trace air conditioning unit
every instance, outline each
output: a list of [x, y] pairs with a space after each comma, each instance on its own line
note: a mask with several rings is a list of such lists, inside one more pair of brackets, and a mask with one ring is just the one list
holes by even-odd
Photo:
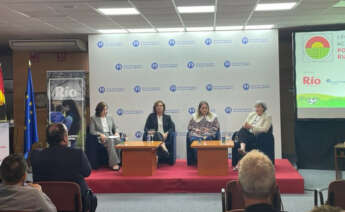
[[70, 52], [83, 51], [87, 51], [87, 46], [85, 42], [81, 40], [77, 39], [58, 39], [54, 40], [11, 40], [9, 41], [9, 45], [12, 50], [28, 51], [47, 52]]

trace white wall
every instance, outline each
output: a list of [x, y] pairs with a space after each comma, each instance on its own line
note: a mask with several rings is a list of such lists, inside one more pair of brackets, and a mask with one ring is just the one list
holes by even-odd
[[178, 158], [185, 158], [185, 136], [188, 123], [191, 116], [190, 112], [197, 108], [198, 103], [202, 100], [208, 100], [211, 110], [218, 114], [222, 133], [229, 134], [239, 129], [247, 115], [251, 111], [256, 100], [263, 100], [267, 102], [268, 112], [272, 115], [275, 139], [276, 157], [281, 158], [281, 132], [280, 115], [278, 45], [278, 34], [276, 30], [263, 30], [259, 31], [203, 32], [122, 34], [114, 35], [89, 35], [90, 88], [91, 114], [94, 114], [94, 108], [99, 101], [106, 101], [109, 105], [109, 115], [113, 116], [119, 128], [127, 133], [131, 140], [138, 140], [143, 130], [146, 118], [152, 110], [153, 103], [159, 99], [163, 100], [167, 107], [167, 113], [171, 115], [175, 123], [178, 134], [177, 141], [177, 152]]

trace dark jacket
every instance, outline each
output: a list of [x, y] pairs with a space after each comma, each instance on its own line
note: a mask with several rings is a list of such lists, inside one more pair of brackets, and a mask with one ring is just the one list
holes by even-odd
[[270, 205], [262, 203], [263, 204], [258, 204], [252, 205], [246, 208], [245, 211], [246, 212], [278, 212], [271, 206], [273, 205]]
[[[151, 113], [148, 117], [146, 121], [144, 131], [146, 132], [151, 129], [158, 130], [158, 125], [157, 114], [155, 113]], [[175, 132], [175, 127], [174, 123], [169, 115], [163, 114], [163, 126], [164, 132], [166, 132], [170, 133]]]
[[59, 145], [57, 145], [41, 150], [36, 150], [32, 152], [31, 157], [31, 161], [34, 181], [67, 181], [79, 183], [82, 195], [85, 195], [88, 189], [88, 187], [83, 177], [88, 177], [91, 172], [91, 167], [87, 158], [84, 152], [80, 149], [75, 149]]

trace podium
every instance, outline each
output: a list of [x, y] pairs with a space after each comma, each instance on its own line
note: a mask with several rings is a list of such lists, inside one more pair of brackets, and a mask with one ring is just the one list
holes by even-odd
[[198, 170], [198, 174], [201, 176], [224, 176], [228, 175], [228, 148], [233, 148], [235, 143], [231, 140], [223, 142], [218, 140], [214, 140], [206, 141], [207, 140], [199, 142], [200, 141], [193, 141], [191, 148], [197, 149], [197, 156], [198, 160], [197, 164]]
[[161, 145], [161, 141], [146, 142], [140, 141], [127, 141], [116, 145], [116, 149], [117, 148], [122, 150], [122, 172], [124, 176], [152, 176], [156, 170], [157, 164], [156, 152], [158, 147]]

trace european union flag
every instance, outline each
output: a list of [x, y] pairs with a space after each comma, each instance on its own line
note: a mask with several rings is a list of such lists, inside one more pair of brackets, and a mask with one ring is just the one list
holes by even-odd
[[27, 82], [27, 85], [25, 97], [25, 116], [24, 137], [24, 155], [25, 159], [27, 159], [29, 152], [30, 154], [31, 147], [33, 143], [38, 142], [37, 123], [34, 96], [34, 92], [31, 73], [31, 68], [29, 63]]

